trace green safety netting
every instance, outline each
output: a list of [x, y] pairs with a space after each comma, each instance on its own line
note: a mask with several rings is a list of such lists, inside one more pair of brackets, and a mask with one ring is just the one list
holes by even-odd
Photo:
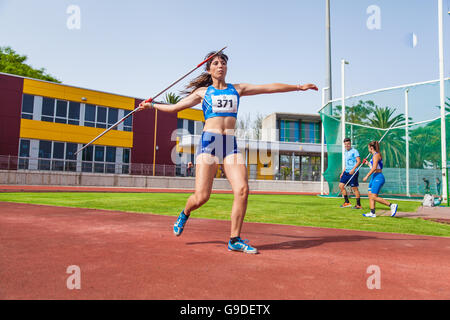
[[[378, 140], [385, 135], [380, 144], [384, 166], [383, 173], [387, 181], [382, 189], [381, 194], [397, 197], [422, 198], [425, 193], [430, 193], [436, 195], [442, 195], [443, 189], [443, 183], [448, 183], [446, 177], [442, 175], [440, 90], [439, 81], [375, 91], [371, 93], [352, 96], [345, 99], [346, 110], [345, 115], [345, 137], [351, 138], [353, 147], [359, 151], [362, 159], [369, 155], [367, 144], [371, 141]], [[328, 183], [330, 196], [337, 196], [339, 192], [339, 176], [342, 171], [342, 146], [343, 142], [341, 117], [342, 109], [342, 100], [335, 100], [330, 102], [321, 109], [320, 114], [323, 122], [328, 160], [328, 167], [324, 173], [324, 177]], [[361, 194], [367, 194], [368, 183], [363, 183], [362, 179], [370, 169], [366, 165], [360, 169], [359, 180]], [[448, 143], [450, 136], [450, 98], [446, 97], [446, 139]], [[445, 82], [445, 92], [450, 93], [450, 83], [448, 78]], [[447, 159], [450, 159], [450, 146], [447, 142]]]

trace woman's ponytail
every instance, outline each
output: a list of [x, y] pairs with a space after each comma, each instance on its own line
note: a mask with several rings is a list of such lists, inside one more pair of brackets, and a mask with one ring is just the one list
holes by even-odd
[[[204, 87], [208, 87], [213, 84], [212, 78], [210, 74], [208, 72], [204, 72], [195, 78], [191, 81], [189, 83], [185, 88], [186, 89], [180, 93], [183, 95], [189, 95], [193, 92], [199, 88]], [[216, 57], [218, 57], [226, 61], [227, 63], [228, 59], [228, 56], [221, 52], [219, 53], [218, 53]], [[209, 71], [212, 62], [215, 58], [214, 56], [214, 58], [207, 61], [206, 63], [205, 70]], [[212, 52], [208, 53], [205, 58], [205, 60], [212, 56], [216, 54], [215, 50]]]
[[369, 146], [373, 148], [377, 153], [380, 153], [380, 146], [378, 141], [373, 141], [369, 143]]

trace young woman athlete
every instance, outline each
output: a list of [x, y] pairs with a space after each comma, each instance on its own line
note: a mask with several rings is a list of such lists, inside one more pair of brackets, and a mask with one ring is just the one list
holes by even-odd
[[364, 160], [364, 163], [368, 165], [371, 169], [368, 173], [363, 179], [365, 183], [371, 175], [369, 186], [370, 213], [364, 214], [362, 216], [376, 218], [375, 209], [375, 203], [378, 202], [387, 206], [390, 207], [392, 218], [396, 213], [398, 208], [398, 204], [393, 204], [378, 196], [381, 189], [385, 182], [385, 178], [382, 172], [383, 166], [383, 162], [382, 157], [380, 153], [380, 147], [378, 141], [371, 141], [368, 146], [369, 151], [372, 155], [372, 159], [370, 161]]
[[[167, 112], [178, 112], [201, 103], [205, 119], [205, 123], [200, 142], [197, 148], [196, 162], [195, 193], [190, 196], [174, 225], [173, 231], [176, 236], [180, 236], [192, 211], [196, 210], [209, 200], [212, 189], [213, 182], [219, 163], [223, 165], [226, 177], [230, 183], [234, 197], [231, 215], [231, 228], [230, 239], [228, 243], [228, 249], [232, 251], [239, 251], [247, 253], [258, 253], [257, 249], [250, 246], [247, 240], [241, 239], [240, 235], [246, 211], [249, 192], [247, 170], [244, 159], [237, 146], [234, 130], [241, 97], [245, 96], [295, 91], [319, 90], [314, 84], [294, 85], [277, 83], [261, 85], [245, 84], [234, 84], [226, 83], [227, 66], [228, 58], [225, 54], [220, 53], [206, 63], [206, 71], [189, 83], [186, 88], [186, 96], [177, 103], [172, 105], [166, 105], [155, 103], [140, 103], [140, 110], [151, 108]], [[205, 58], [211, 57], [216, 52], [211, 52]]]

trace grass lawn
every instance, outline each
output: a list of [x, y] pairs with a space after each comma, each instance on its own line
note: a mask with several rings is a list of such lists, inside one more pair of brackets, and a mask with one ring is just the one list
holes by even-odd
[[[245, 221], [280, 224], [373, 231], [442, 236], [450, 236], [450, 226], [420, 219], [402, 218], [392, 218], [388, 216], [380, 216], [376, 218], [368, 218], [362, 217], [362, 213], [366, 213], [369, 205], [368, 200], [362, 198], [362, 204], [365, 210], [344, 209], [338, 208], [343, 199], [328, 199], [315, 196], [281, 195], [250, 195]], [[157, 214], [177, 216], [184, 207], [186, 201], [190, 194], [171, 193], [70, 193], [56, 192], [52, 193], [0, 193], [0, 201], [98, 209]], [[212, 194], [210, 200], [202, 207], [192, 213], [192, 217], [225, 220], [229, 220], [232, 204], [233, 194]], [[399, 211], [406, 212], [414, 212], [420, 206], [420, 202], [404, 201], [396, 201], [399, 205]], [[382, 214], [388, 208], [378, 205], [377, 214]]]

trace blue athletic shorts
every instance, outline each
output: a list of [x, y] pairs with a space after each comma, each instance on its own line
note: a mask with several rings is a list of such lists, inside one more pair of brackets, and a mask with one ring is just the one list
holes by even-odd
[[[357, 187], [359, 186], [358, 179], [359, 175], [359, 171], [354, 174], [353, 178], [351, 178], [352, 176], [350, 173], [346, 172], [344, 172], [340, 180], [340, 184], [341, 183], [349, 185], [352, 187]], [[347, 184], [347, 183], [350, 179], [350, 182]]]
[[237, 141], [235, 135], [225, 135], [204, 131], [202, 134], [199, 144], [197, 148], [196, 155], [203, 153], [211, 154], [219, 159], [219, 163], [223, 163], [223, 159], [229, 155], [234, 154], [241, 153], [237, 146]]
[[385, 178], [383, 174], [380, 172], [381, 173], [376, 173], [372, 174], [372, 176], [370, 180], [369, 185], [368, 191], [372, 193], [373, 194], [379, 194], [379, 193], [385, 182]]

